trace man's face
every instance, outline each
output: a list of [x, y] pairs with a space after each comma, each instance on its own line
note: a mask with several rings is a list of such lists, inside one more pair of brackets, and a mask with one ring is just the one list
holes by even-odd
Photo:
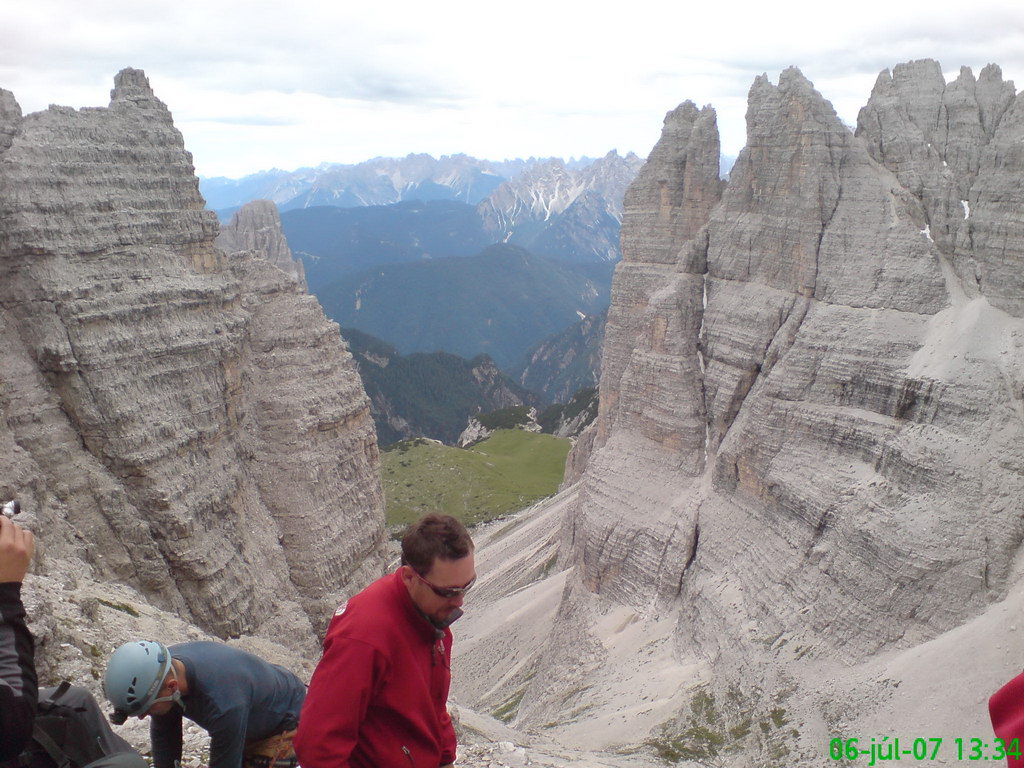
[[442, 590], [446, 588], [464, 588], [476, 578], [474, 555], [470, 554], [457, 560], [435, 559], [430, 571], [421, 578], [410, 566], [403, 566], [403, 580], [415, 605], [429, 618], [441, 625], [447, 621], [454, 610], [461, 607], [464, 601], [464, 595], [460, 594], [452, 597], [442, 597], [436, 594], [432, 586]]

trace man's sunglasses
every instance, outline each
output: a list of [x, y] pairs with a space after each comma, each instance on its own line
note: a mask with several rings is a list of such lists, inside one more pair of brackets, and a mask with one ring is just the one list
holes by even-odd
[[465, 585], [461, 587], [440, 587], [436, 586], [419, 574], [415, 569], [410, 566], [410, 570], [439, 597], [449, 599], [463, 595], [471, 589], [477, 580], [476, 575]]

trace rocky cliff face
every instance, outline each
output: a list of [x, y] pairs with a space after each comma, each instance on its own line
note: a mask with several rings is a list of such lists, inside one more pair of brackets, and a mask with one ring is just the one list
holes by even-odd
[[248, 203], [234, 214], [230, 223], [222, 227], [214, 245], [230, 255], [242, 251], [255, 251], [299, 284], [303, 290], [307, 290], [303, 265], [301, 261], [294, 258], [282, 230], [280, 216], [275, 204], [267, 199]]
[[607, 312], [594, 315], [588, 315], [567, 329], [544, 340], [528, 351], [523, 361], [511, 372], [518, 382], [528, 389], [539, 393], [548, 403], [566, 403], [581, 389], [595, 386], [599, 380], [601, 368], [601, 349], [604, 338]]
[[[686, 103], [668, 115], [661, 139], [626, 196], [622, 261], [616, 273], [604, 347], [600, 414], [591, 456], [563, 532], [568, 582], [543, 653], [513, 669], [491, 659], [490, 703], [519, 684], [518, 721], [578, 736], [586, 718], [604, 719], [601, 738], [608, 742], [624, 709], [636, 729], [700, 757], [740, 765], [821, 765], [828, 737], [861, 728], [866, 737], [960, 730], [989, 736], [984, 700], [1020, 668], [1021, 652], [997, 640], [1022, 609], [1017, 561], [1024, 536], [1021, 501], [1024, 484], [1024, 184], [1024, 102], [994, 65], [946, 84], [935, 62], [915, 62], [882, 74], [853, 134], [798, 70], [783, 71], [777, 85], [760, 76], [750, 89], [746, 142], [724, 191], [718, 179], [718, 141], [713, 110]], [[621, 656], [635, 625], [645, 627], [648, 661]], [[586, 689], [591, 714], [565, 715], [564, 690]], [[938, 683], [931, 665], [939, 658], [960, 660]], [[642, 682], [623, 693], [622, 673]], [[944, 705], [925, 709], [916, 696]]]
[[166, 107], [154, 96], [142, 71], [125, 70], [117, 76], [109, 108], [75, 110], [61, 106], [23, 117], [12, 94], [0, 90], [0, 439], [0, 496], [19, 495], [38, 517], [48, 558], [77, 558], [90, 578], [125, 582], [154, 602], [221, 636], [260, 633], [308, 648], [340, 596], [361, 586], [383, 569], [383, 507], [376, 442], [366, 397], [336, 328], [295, 281], [254, 254], [227, 255], [215, 247], [217, 220], [203, 205], [188, 153]]
[[1019, 201], [1023, 184], [1019, 172], [1021, 166], [1022, 106], [1012, 83], [1003, 81], [999, 67], [989, 64], [976, 79], [970, 68], [962, 67], [958, 79], [946, 85], [938, 62], [927, 60], [898, 66], [879, 75], [870, 100], [858, 117], [857, 134], [864, 140], [872, 158], [894, 172], [901, 184], [920, 201], [930, 237], [955, 268], [959, 279], [973, 289], [975, 285], [994, 306], [1019, 317], [1024, 311], [1024, 297], [1020, 290], [1021, 256], [1019, 245], [1024, 237]]

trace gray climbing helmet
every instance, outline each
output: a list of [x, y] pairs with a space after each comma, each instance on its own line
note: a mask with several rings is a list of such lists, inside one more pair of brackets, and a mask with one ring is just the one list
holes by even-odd
[[[136, 641], [123, 644], [112, 654], [106, 669], [104, 681], [104, 693], [115, 709], [111, 720], [123, 722], [127, 717], [144, 714], [158, 701], [158, 695], [168, 674], [172, 669], [170, 652], [162, 643], [153, 641]], [[178, 697], [166, 697], [160, 700], [178, 700]]]

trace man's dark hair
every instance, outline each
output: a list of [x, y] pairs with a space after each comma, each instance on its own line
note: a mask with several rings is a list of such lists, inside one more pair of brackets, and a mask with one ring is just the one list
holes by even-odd
[[453, 516], [432, 513], [424, 516], [409, 526], [402, 540], [402, 564], [411, 566], [420, 576], [424, 576], [432, 569], [435, 559], [458, 560], [470, 554], [474, 548], [471, 537], [464, 525]]

